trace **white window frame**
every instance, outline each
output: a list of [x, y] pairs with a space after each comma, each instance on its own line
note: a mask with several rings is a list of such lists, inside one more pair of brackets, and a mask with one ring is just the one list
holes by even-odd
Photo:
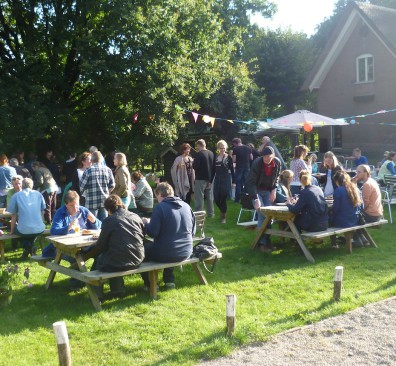
[[[373, 82], [374, 80], [374, 56], [371, 54], [362, 54], [356, 58], [356, 83], [366, 83]], [[364, 59], [364, 79], [360, 80], [360, 61]], [[370, 79], [370, 72], [369, 67], [370, 69], [369, 61], [370, 57], [372, 61], [371, 65], [372, 67], [371, 74], [372, 74]]]

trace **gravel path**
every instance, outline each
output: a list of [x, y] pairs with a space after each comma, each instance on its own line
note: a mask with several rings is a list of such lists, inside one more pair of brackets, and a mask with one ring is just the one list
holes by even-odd
[[315, 324], [290, 330], [276, 336], [266, 343], [259, 343], [242, 348], [227, 357], [199, 364], [203, 366], [264, 365], [278, 366], [283, 365], [396, 365], [396, 296], [373, 304], [370, 304], [339, 316], [324, 320]]

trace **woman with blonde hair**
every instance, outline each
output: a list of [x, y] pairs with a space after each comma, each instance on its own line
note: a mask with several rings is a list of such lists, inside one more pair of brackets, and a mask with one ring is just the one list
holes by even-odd
[[337, 158], [333, 152], [329, 151], [324, 154], [322, 172], [326, 173], [323, 183], [324, 183], [324, 193], [325, 197], [333, 195], [334, 192], [337, 187], [337, 185], [334, 179], [334, 175], [339, 171], [343, 170], [342, 166], [339, 163]]
[[214, 160], [213, 175], [213, 190], [214, 200], [220, 211], [220, 223], [226, 223], [227, 199], [229, 193], [231, 189], [231, 180], [233, 185], [235, 183], [234, 170], [232, 158], [227, 152], [228, 144], [223, 140], [219, 140], [217, 144], [218, 153]]
[[290, 184], [293, 179], [294, 175], [294, 173], [290, 170], [285, 170], [283, 171], [282, 171], [279, 177], [279, 183], [276, 192], [276, 197], [275, 202], [278, 203], [282, 203], [286, 202], [288, 198], [292, 198], [292, 196], [290, 188]]
[[114, 156], [113, 163], [114, 161], [115, 171], [114, 177], [115, 179], [115, 187], [112, 193], [120, 197], [125, 207], [128, 208], [130, 204], [131, 200], [131, 178], [130, 173], [128, 169], [126, 157], [124, 153], [117, 152]]
[[328, 207], [321, 189], [317, 186], [312, 185], [311, 175], [309, 171], [304, 170], [300, 172], [299, 179], [303, 188], [300, 193], [298, 200], [294, 203], [289, 197], [287, 200], [287, 206], [290, 211], [296, 214], [294, 222], [299, 231], [303, 230], [313, 232], [326, 230], [328, 227]]
[[343, 228], [355, 226], [358, 224], [358, 218], [362, 203], [361, 196], [357, 186], [351, 180], [350, 176], [345, 171], [338, 171], [334, 176], [334, 180], [336, 183], [338, 188], [334, 192], [333, 198], [334, 198], [333, 206], [331, 211], [330, 220], [331, 226]]
[[293, 172], [294, 176], [291, 183], [291, 193], [294, 195], [299, 194], [302, 188], [299, 178], [300, 171], [306, 170], [310, 173], [312, 172], [311, 163], [311, 159], [308, 159], [306, 163], [304, 159], [307, 157], [309, 150], [306, 145], [297, 145], [294, 149], [294, 154], [293, 158], [290, 163], [290, 170]]

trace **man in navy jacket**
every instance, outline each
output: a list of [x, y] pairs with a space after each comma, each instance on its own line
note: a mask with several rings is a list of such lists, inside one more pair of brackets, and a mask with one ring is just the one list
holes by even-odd
[[[192, 253], [192, 239], [196, 229], [195, 217], [189, 205], [181, 200], [179, 197], [174, 196], [174, 192], [172, 186], [166, 182], [162, 182], [156, 186], [155, 192], [158, 202], [154, 209], [150, 220], [144, 218], [145, 227], [146, 233], [154, 239], [152, 243], [145, 243], [145, 259], [164, 263], [169, 262], [178, 262], [189, 258]], [[173, 268], [165, 268], [163, 274], [163, 280], [167, 288], [175, 288], [174, 279]], [[148, 273], [141, 273], [146, 287], [149, 288], [149, 282]]]

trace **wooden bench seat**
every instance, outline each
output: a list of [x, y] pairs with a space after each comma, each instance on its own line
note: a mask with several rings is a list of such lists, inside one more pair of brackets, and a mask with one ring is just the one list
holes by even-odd
[[316, 232], [304, 232], [300, 234], [303, 239], [321, 239], [327, 237], [333, 237], [334, 243], [335, 245], [335, 236], [339, 234], [345, 234], [347, 250], [348, 254], [352, 252], [351, 240], [354, 232], [360, 229], [364, 229], [363, 232], [365, 236], [369, 242], [372, 246], [377, 247], [377, 246], [368, 233], [365, 229], [370, 227], [377, 228], [384, 224], [388, 224], [388, 221], [383, 219], [379, 221], [351, 227], [345, 228], [339, 228], [331, 227], [324, 231]]
[[[4, 255], [5, 249], [5, 240], [15, 239], [19, 239], [23, 237], [21, 235], [13, 234], [4, 234], [0, 236], [0, 249], [1, 261], [4, 262], [5, 260], [5, 253]], [[45, 229], [43, 233], [38, 235], [36, 239], [40, 246], [42, 250], [43, 247], [43, 237], [46, 236], [50, 235], [50, 229]]]
[[[200, 261], [197, 257], [193, 257], [180, 262], [173, 263], [143, 262], [138, 268], [130, 270], [117, 272], [105, 272], [97, 270], [85, 272], [81, 272], [72, 266], [67, 268], [53, 262], [53, 258], [49, 257], [44, 257], [36, 255], [31, 257], [31, 260], [38, 262], [42, 266], [73, 277], [90, 285], [98, 286], [112, 278], [121, 277], [146, 272], [149, 274], [150, 286], [149, 292], [151, 297], [155, 300], [157, 298], [158, 272], [166, 268], [183, 266], [184, 265], [191, 264], [201, 284], [207, 285], [208, 283], [199, 265]], [[216, 257], [219, 259], [223, 256], [219, 252]], [[209, 263], [213, 262], [213, 258], [204, 262]]]

